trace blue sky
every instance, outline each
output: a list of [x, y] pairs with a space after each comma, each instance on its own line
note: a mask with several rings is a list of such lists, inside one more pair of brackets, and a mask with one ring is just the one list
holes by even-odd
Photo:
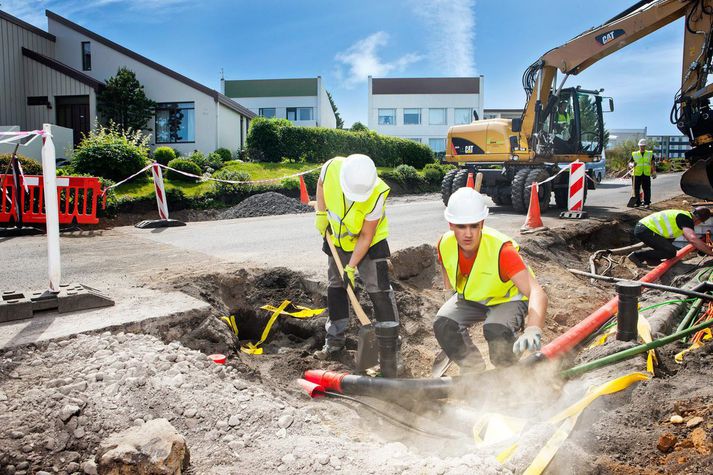
[[[366, 77], [418, 77], [484, 75], [485, 108], [515, 108], [524, 106], [521, 76], [526, 67], [551, 48], [608, 19], [632, 4], [634, 0], [408, 0], [367, 0], [338, 2], [326, 0], [193, 1], [181, 0], [0, 0], [0, 8], [46, 30], [45, 8], [51, 10], [87, 28], [210, 87], [219, 89], [220, 70], [224, 69], [226, 79], [253, 79], [321, 76], [348, 127], [356, 120], [366, 123], [367, 105]], [[604, 117], [608, 128], [648, 128], [650, 134], [678, 133], [668, 120], [673, 97], [680, 83], [683, 24], [680, 20], [602, 60], [566, 84], [602, 89], [615, 99], [616, 111]]]

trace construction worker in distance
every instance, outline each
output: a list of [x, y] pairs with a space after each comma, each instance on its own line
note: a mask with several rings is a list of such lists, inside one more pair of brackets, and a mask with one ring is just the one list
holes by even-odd
[[[526, 266], [518, 252], [520, 246], [508, 236], [484, 225], [489, 212], [483, 196], [472, 188], [463, 187], [452, 194], [444, 214], [451, 230], [441, 237], [437, 246], [438, 258], [442, 268], [444, 288], [453, 291], [453, 295], [440, 307], [433, 325], [437, 341], [450, 360], [458, 364], [462, 374], [485, 370], [485, 362], [468, 334], [469, 327], [484, 320], [483, 332], [489, 348], [490, 361], [497, 367], [513, 364], [525, 350], [535, 351], [541, 348], [542, 331], [548, 301], [547, 296], [530, 269]], [[516, 340], [516, 335], [524, 328], [523, 332]]]
[[325, 240], [323, 250], [329, 257], [327, 302], [329, 315], [325, 326], [327, 333], [324, 348], [313, 355], [318, 359], [339, 359], [345, 347], [345, 334], [349, 321], [349, 303], [345, 285], [353, 286], [357, 268], [374, 307], [374, 316], [379, 321], [398, 321], [398, 313], [388, 273], [388, 259], [390, 252], [387, 240], [388, 234], [388, 222], [385, 213], [385, 203], [391, 188], [377, 176], [375, 164], [367, 155], [353, 154], [346, 157], [335, 157], [323, 165], [317, 186], [317, 201], [315, 225], [321, 235], [325, 237], [325, 231], [330, 228], [333, 242], [344, 265], [344, 275], [340, 274]]
[[662, 260], [674, 257], [678, 251], [672, 242], [681, 235], [698, 250], [713, 257], [713, 250], [695, 234], [695, 226], [708, 220], [711, 216], [710, 208], [700, 207], [695, 209], [692, 213], [684, 210], [673, 209], [656, 212], [643, 218], [635, 225], [633, 233], [636, 239], [651, 247], [651, 250], [642, 250], [633, 252], [628, 256], [629, 260], [639, 267], [646, 263], [656, 265]]
[[556, 116], [556, 130], [557, 134], [561, 139], [565, 141], [569, 141], [571, 137], [570, 129], [571, 115], [569, 111], [569, 101], [562, 101], [558, 103], [558, 108]]
[[[629, 164], [634, 181], [635, 207], [643, 206], [649, 209], [651, 202], [651, 179], [656, 177], [656, 172], [652, 150], [646, 150], [647, 140], [642, 138], [638, 143], [639, 150], [633, 151], [630, 164]], [[640, 199], [642, 188], [643, 188], [643, 204]]]

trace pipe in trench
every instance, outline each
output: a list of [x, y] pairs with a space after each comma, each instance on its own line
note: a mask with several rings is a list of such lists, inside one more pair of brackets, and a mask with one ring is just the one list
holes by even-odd
[[[544, 358], [552, 359], [556, 357], [561, 356], [571, 350], [606, 323], [617, 311], [618, 307], [618, 297], [614, 297], [605, 304], [569, 330], [542, 348], [532, 359], [537, 360]], [[662, 263], [643, 277], [640, 281], [645, 282], [653, 282], [659, 279], [661, 276], [696, 248], [689, 244], [677, 252], [676, 256]]]

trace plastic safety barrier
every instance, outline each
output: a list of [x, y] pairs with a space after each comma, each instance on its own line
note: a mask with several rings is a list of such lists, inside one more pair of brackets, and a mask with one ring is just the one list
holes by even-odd
[[[97, 204], [101, 191], [99, 179], [95, 177], [56, 177], [57, 188], [59, 219], [59, 224], [98, 224]], [[44, 187], [42, 176], [34, 176], [26, 175], [19, 178], [20, 188], [20, 206], [22, 222], [28, 224], [46, 224], [46, 219], [44, 200]], [[0, 194], [0, 223], [18, 222], [15, 184], [11, 174], [2, 175]]]

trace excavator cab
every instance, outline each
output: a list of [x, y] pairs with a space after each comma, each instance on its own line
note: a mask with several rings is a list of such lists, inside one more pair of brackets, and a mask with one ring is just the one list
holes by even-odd
[[590, 91], [577, 88], [563, 89], [554, 100], [549, 113], [543, 123], [542, 130], [548, 133], [552, 140], [552, 147], [554, 155], [575, 155], [582, 154], [591, 156], [600, 154], [603, 148], [604, 138], [604, 127], [602, 115], [602, 98], [597, 91]]

